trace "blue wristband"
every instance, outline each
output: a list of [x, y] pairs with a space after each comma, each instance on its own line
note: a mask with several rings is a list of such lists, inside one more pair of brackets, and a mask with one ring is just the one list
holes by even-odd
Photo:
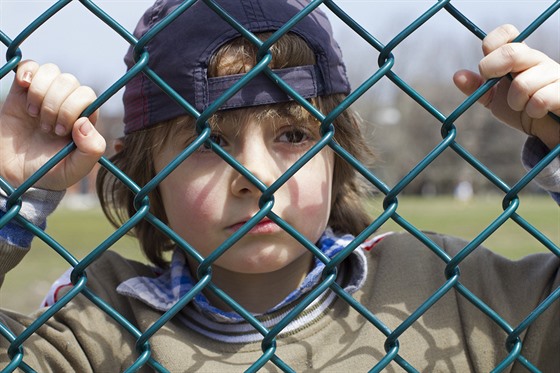
[[[34, 234], [29, 231], [18, 224], [12, 220], [13, 221], [8, 222], [4, 227], [0, 228], [0, 239], [11, 245], [26, 248], [31, 246], [32, 239], [34, 238]], [[0, 209], [0, 219], [7, 213], [1, 210]], [[44, 228], [45, 224], [40, 228]]]

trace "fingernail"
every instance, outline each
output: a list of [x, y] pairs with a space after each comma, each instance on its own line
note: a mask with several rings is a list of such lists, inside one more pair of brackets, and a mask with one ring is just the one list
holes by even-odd
[[35, 117], [39, 115], [39, 107], [37, 106], [29, 104], [27, 108], [29, 115], [33, 116]]
[[24, 73], [22, 77], [22, 81], [26, 82], [30, 84], [32, 80], [32, 73], [28, 71]]
[[92, 125], [88, 120], [84, 119], [82, 124], [79, 126], [79, 130], [82, 135], [86, 136], [91, 133], [92, 129], [93, 131], [93, 127]]
[[41, 130], [44, 132], [49, 133], [52, 129], [52, 128], [49, 124], [45, 123], [41, 123], [40, 126]]
[[62, 125], [61, 124], [57, 124], [55, 127], [55, 133], [60, 136], [62, 136], [66, 134], [66, 128]]

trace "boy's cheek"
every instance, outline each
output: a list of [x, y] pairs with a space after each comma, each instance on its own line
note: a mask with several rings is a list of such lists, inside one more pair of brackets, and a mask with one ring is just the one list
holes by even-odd
[[315, 231], [322, 233], [329, 219], [332, 195], [332, 182], [331, 178], [326, 176], [319, 177], [315, 174], [315, 178], [294, 178], [288, 181], [285, 186], [289, 191], [289, 201], [283, 202], [276, 198], [277, 206], [278, 209], [280, 204], [285, 206], [284, 214], [279, 213], [279, 215], [290, 220], [294, 223], [297, 222], [308, 231]]
[[[182, 196], [179, 196], [175, 199], [170, 207], [176, 211], [176, 215], [180, 216], [182, 221], [189, 221], [195, 224], [197, 223], [202, 224], [214, 218], [217, 212], [223, 209], [223, 207], [220, 203], [221, 200], [220, 195], [200, 190], [193, 191], [192, 189], [182, 191]], [[222, 206], [219, 210], [218, 205]]]
[[330, 201], [332, 197], [332, 190], [334, 166], [334, 160], [332, 156], [332, 152], [328, 153], [322, 152], [313, 159], [295, 174], [286, 184], [290, 191], [291, 203], [300, 206], [305, 206], [309, 208], [315, 207], [319, 212], [323, 204], [330, 206]]
[[161, 189], [165, 210], [173, 229], [179, 229], [198, 224], [202, 224], [210, 218], [213, 210], [212, 205], [216, 203], [218, 198], [211, 198], [214, 194], [202, 188], [196, 188], [189, 186], [171, 183], [167, 184], [164, 182], [161, 187]]

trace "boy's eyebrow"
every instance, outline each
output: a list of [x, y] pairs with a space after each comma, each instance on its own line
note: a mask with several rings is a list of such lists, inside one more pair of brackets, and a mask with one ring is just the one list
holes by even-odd
[[[209, 118], [208, 123], [212, 131], [220, 131], [226, 128], [231, 129], [233, 126], [236, 130], [234, 135], [238, 135], [243, 128], [243, 123], [251, 119], [259, 121], [265, 121], [277, 128], [287, 124], [299, 127], [310, 127], [317, 128], [321, 123], [302, 106], [296, 102], [287, 102], [289, 103], [270, 104], [216, 112]], [[194, 127], [192, 127], [191, 138], [197, 137], [194, 131]], [[226, 123], [227, 127], [223, 127]]]

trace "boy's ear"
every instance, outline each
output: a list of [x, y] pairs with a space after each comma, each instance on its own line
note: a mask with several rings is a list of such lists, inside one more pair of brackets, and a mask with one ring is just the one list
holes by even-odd
[[122, 138], [118, 138], [114, 140], [114, 144], [113, 146], [115, 153], [118, 153], [122, 151], [124, 147], [124, 142]]

